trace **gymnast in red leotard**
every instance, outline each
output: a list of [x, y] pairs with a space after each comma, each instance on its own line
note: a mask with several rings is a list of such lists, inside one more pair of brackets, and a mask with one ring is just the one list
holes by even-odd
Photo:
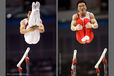
[[72, 31], [76, 31], [76, 38], [78, 42], [82, 44], [89, 43], [93, 40], [94, 36], [92, 29], [97, 29], [98, 28], [98, 24], [93, 14], [93, 13], [87, 11], [87, 6], [85, 1], [78, 1], [77, 4], [78, 12], [77, 13], [73, 15], [71, 25], [71, 29]]

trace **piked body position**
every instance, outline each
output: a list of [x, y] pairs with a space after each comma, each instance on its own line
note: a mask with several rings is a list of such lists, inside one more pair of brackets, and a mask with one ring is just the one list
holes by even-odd
[[92, 29], [97, 29], [98, 28], [98, 24], [93, 14], [93, 13], [87, 11], [87, 6], [85, 1], [79, 1], [77, 2], [77, 6], [78, 12], [77, 13], [73, 15], [71, 23], [71, 29], [72, 31], [76, 31], [76, 38], [79, 43], [83, 44], [87, 43], [91, 43], [94, 37], [94, 35]]
[[23, 34], [24, 34], [25, 41], [29, 44], [37, 44], [39, 42], [40, 38], [40, 33], [42, 33], [46, 30], [44, 30], [44, 26], [41, 19], [40, 18], [40, 3], [38, 2], [35, 3], [34, 1], [32, 4], [32, 9], [30, 6], [27, 10], [27, 18], [26, 18], [22, 20], [21, 19], [20, 26], [20, 33]]

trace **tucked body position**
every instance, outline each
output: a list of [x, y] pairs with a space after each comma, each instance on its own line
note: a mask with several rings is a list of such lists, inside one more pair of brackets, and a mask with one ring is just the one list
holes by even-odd
[[41, 19], [40, 18], [40, 3], [38, 2], [35, 3], [34, 1], [32, 4], [32, 9], [30, 6], [27, 10], [27, 18], [26, 18], [22, 20], [21, 19], [20, 26], [20, 33], [23, 34], [24, 34], [25, 41], [29, 44], [37, 44], [39, 42], [40, 38], [40, 33], [43, 33], [45, 31], [44, 26]]
[[94, 34], [92, 30], [95, 29], [99, 28], [98, 27], [98, 24], [93, 13], [87, 11], [87, 5], [85, 1], [79, 1], [78, 0], [77, 5], [78, 12], [72, 16], [71, 26], [71, 30], [74, 31], [76, 31], [76, 38], [79, 43], [83, 44], [87, 43], [91, 43], [94, 37]]

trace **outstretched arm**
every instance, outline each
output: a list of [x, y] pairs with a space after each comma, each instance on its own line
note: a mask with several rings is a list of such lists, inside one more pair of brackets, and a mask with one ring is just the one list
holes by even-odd
[[93, 14], [94, 13], [90, 13], [90, 20], [92, 25], [93, 23], [92, 27], [93, 29], [97, 29], [98, 28], [98, 24]]

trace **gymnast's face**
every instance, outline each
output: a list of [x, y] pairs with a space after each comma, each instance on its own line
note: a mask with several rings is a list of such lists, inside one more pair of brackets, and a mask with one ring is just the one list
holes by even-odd
[[86, 4], [84, 3], [79, 3], [78, 6], [78, 11], [81, 13], [85, 13], [87, 9]]
[[27, 15], [28, 19], [30, 17], [31, 11], [28, 11]]

